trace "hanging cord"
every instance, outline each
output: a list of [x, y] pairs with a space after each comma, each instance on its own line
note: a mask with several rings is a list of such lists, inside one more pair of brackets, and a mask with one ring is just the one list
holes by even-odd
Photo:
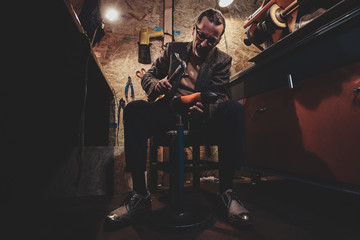
[[125, 101], [122, 97], [119, 101], [118, 109], [118, 113], [117, 120], [118, 121], [117, 128], [117, 134], [116, 138], [118, 142], [119, 133], [120, 125], [120, 115], [121, 109], [124, 109], [125, 107]]
[[[118, 120], [116, 118], [116, 111], [118, 108], [118, 102], [117, 98], [118, 99], [114, 91], [114, 98], [113, 100], [114, 104], [112, 106], [112, 111], [113, 123], [114, 121], [116, 125], [117, 123], [116, 127], [118, 124]], [[114, 146], [118, 146], [118, 139], [117, 132], [118, 131], [114, 130], [114, 136], [113, 134], [114, 140]]]
[[84, 86], [83, 99], [81, 113], [79, 128], [78, 149], [78, 155], [77, 159], [78, 167], [76, 182], [75, 181], [76, 186], [78, 186], [82, 174], [84, 159], [84, 133], [85, 115], [86, 105], [87, 95], [88, 73], [88, 66], [91, 53], [91, 48], [96, 32], [96, 30], [92, 40], [91, 41], [86, 32], [83, 33], [83, 38], [84, 36], [85, 40], [89, 45], [87, 49], [86, 47], [87, 54], [86, 52], [86, 57], [84, 71]]

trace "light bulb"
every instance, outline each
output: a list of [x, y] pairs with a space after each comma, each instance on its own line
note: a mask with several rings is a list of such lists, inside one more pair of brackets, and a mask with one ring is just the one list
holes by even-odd
[[222, 7], [226, 7], [230, 5], [233, 1], [234, 0], [220, 0], [219, 2], [219, 6]]
[[116, 11], [116, 10], [112, 8], [108, 10], [107, 11], [105, 15], [105, 16], [108, 20], [113, 21], [116, 19], [117, 19], [118, 15], [118, 11]]

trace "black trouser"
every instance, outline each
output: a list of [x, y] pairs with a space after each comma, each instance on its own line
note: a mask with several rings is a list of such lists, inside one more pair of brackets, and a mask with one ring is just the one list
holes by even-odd
[[[165, 131], [176, 128], [176, 116], [170, 107], [155, 103], [151, 103], [141, 100], [129, 102], [124, 110], [124, 126], [125, 148], [126, 167], [129, 172], [136, 173], [145, 172], [146, 168], [147, 152], [147, 139], [157, 133], [165, 132]], [[212, 117], [208, 122], [206, 131], [211, 139], [217, 143], [218, 147], [219, 172], [220, 184], [220, 189], [232, 187], [232, 180], [235, 170], [241, 167], [244, 156], [244, 116], [242, 104], [236, 101], [226, 101], [219, 104]], [[222, 185], [222, 179], [224, 184]]]

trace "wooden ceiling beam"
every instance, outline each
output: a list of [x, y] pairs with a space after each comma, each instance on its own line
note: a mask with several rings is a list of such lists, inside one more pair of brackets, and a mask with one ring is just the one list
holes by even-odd
[[[164, 33], [168, 33], [173, 34], [173, 0], [164, 0], [164, 22], [163, 20], [164, 26]], [[164, 46], [167, 43], [172, 41], [172, 36], [165, 34], [163, 41]]]

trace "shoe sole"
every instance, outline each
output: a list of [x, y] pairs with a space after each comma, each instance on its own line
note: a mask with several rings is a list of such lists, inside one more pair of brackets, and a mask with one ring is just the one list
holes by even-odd
[[235, 227], [242, 228], [247, 228], [252, 226], [252, 222], [251, 221], [247, 222], [234, 221], [228, 220], [228, 223]]

